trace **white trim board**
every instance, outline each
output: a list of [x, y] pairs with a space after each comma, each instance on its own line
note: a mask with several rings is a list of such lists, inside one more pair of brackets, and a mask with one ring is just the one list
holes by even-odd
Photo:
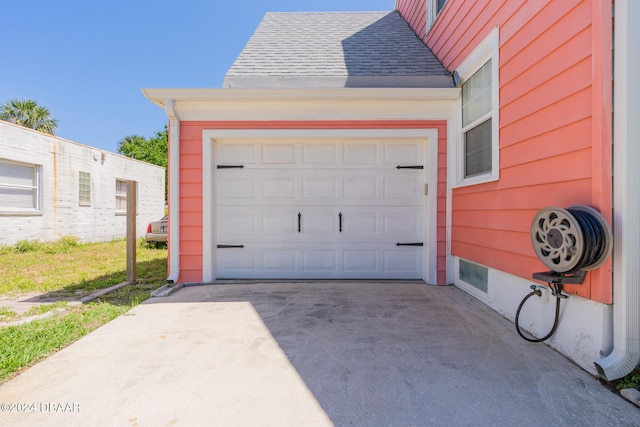
[[203, 282], [213, 282], [216, 278], [216, 244], [215, 227], [216, 221], [215, 190], [216, 162], [214, 144], [216, 139], [241, 139], [266, 138], [270, 139], [285, 138], [340, 138], [344, 139], [355, 138], [373, 138], [422, 139], [426, 141], [425, 157], [424, 162], [426, 183], [429, 189], [428, 194], [425, 198], [425, 239], [423, 269], [423, 280], [428, 283], [436, 283], [437, 269], [436, 255], [437, 247], [437, 196], [438, 134], [437, 129], [429, 128], [427, 129], [365, 129], [331, 130], [316, 129], [304, 130], [203, 130], [202, 139], [203, 165]]

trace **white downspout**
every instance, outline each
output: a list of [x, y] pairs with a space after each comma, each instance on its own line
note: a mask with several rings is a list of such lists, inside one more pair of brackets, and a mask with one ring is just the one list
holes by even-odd
[[615, 5], [614, 109], [614, 205], [613, 220], [614, 224], [613, 333], [614, 348], [610, 355], [594, 363], [598, 372], [604, 379], [610, 381], [621, 378], [633, 371], [640, 361], [640, 261], [640, 192], [637, 185], [640, 180], [640, 111], [640, 56], [638, 49], [640, 42], [640, 2], [636, 0], [616, 0]]
[[174, 283], [178, 281], [180, 274], [180, 197], [180, 183], [179, 179], [180, 173], [179, 167], [180, 163], [180, 121], [176, 113], [173, 99], [167, 99], [165, 102], [165, 111], [169, 120], [169, 191], [169, 245], [168, 249], [169, 253], [169, 272], [167, 281]]

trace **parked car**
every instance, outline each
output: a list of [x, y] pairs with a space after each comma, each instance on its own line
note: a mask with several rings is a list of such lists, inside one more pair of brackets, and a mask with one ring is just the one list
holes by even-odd
[[147, 230], [145, 235], [145, 239], [147, 243], [166, 243], [168, 239], [168, 216], [164, 216], [164, 217], [157, 221], [152, 222], [148, 224]]

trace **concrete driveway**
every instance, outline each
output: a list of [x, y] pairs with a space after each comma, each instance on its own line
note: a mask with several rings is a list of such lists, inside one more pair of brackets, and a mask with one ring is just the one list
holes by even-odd
[[597, 380], [543, 344], [530, 344], [517, 336], [511, 323], [455, 287], [433, 287], [418, 283], [325, 282], [321, 283], [268, 283], [217, 285], [183, 288], [170, 297], [152, 299], [87, 336], [0, 387], [0, 402], [31, 413], [0, 412], [0, 426], [320, 426], [325, 425], [352, 426], [639, 426], [640, 410], [604, 387]]

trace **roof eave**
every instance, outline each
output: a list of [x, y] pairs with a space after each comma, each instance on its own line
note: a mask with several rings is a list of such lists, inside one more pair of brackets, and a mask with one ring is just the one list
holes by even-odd
[[141, 90], [145, 97], [163, 109], [165, 105], [165, 100], [172, 99], [177, 102], [198, 101], [253, 100], [310, 99], [325, 100], [338, 99], [370, 100], [375, 99], [404, 99], [453, 100], [458, 98], [460, 89], [452, 87], [447, 88], [439, 87], [424, 88], [406, 87], [373, 87], [323, 88], [310, 88], [305, 88], [205, 88], [145, 88]]
[[231, 121], [314, 120], [380, 120], [435, 119], [448, 117], [450, 108], [458, 102], [461, 89], [455, 88], [339, 88], [333, 89], [321, 88], [303, 88], [301, 89], [143, 89], [144, 96], [163, 109], [168, 99], [174, 102], [175, 110], [180, 120], [193, 121], [204, 121], [208, 120]]

